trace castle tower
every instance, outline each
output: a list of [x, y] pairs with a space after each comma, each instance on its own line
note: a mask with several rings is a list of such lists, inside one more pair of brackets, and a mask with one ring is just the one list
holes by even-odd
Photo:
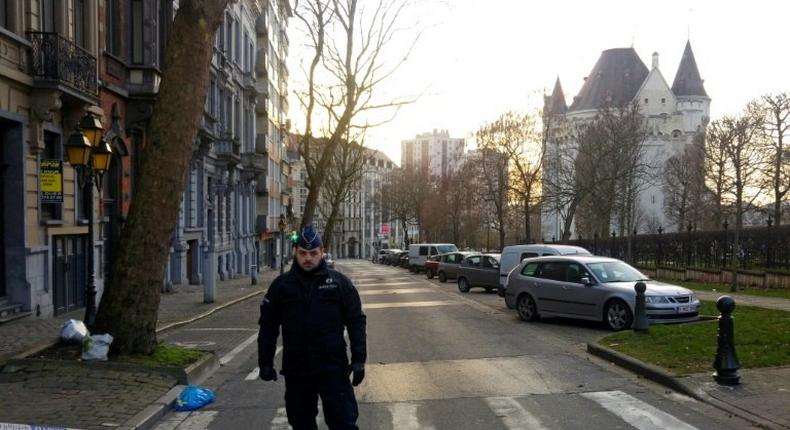
[[687, 133], [695, 133], [701, 130], [708, 122], [710, 115], [710, 99], [707, 94], [704, 87], [704, 82], [700, 75], [692, 49], [688, 40], [671, 89], [677, 97], [678, 103], [677, 107], [678, 111], [683, 113], [683, 131]]

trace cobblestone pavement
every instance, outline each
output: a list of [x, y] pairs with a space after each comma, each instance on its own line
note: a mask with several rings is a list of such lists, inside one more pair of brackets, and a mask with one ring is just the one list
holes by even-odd
[[[87, 363], [65, 365], [52, 360], [43, 363], [21, 366], [6, 365], [0, 374], [0, 423], [36, 424], [92, 430], [118, 427], [167, 393], [177, 382], [174, 378], [151, 372], [111, 370]], [[172, 292], [162, 294], [159, 311], [158, 330], [166, 329], [203, 316], [237, 301], [263, 292], [280, 272], [270, 270], [259, 273], [257, 285], [251, 285], [250, 278], [241, 278], [218, 282], [214, 303], [204, 303], [202, 286], [175, 286]], [[37, 346], [52, 344], [57, 339], [62, 323], [69, 318], [82, 319], [84, 309], [49, 319], [22, 319], [0, 326], [0, 365], [5, 364], [7, 360]]]

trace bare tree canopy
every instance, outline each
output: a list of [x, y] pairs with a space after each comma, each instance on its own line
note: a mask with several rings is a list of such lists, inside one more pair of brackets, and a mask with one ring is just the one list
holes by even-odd
[[355, 142], [347, 143], [343, 142], [333, 156], [333, 161], [326, 173], [324, 191], [319, 209], [322, 216], [326, 221], [323, 238], [324, 246], [329, 249], [334, 240], [334, 230], [337, 223], [343, 224], [345, 222], [342, 204], [348, 200], [363, 176], [363, 167], [367, 153], [364, 146]]
[[[390, 78], [411, 52], [412, 43], [400, 60], [394, 64], [385, 64], [384, 53], [398, 33], [398, 21], [408, 2], [404, 0], [381, 0], [360, 2], [356, 0], [302, 0], [295, 3], [294, 13], [308, 37], [312, 56], [306, 71], [306, 87], [297, 93], [304, 116], [304, 128], [298, 141], [300, 156], [305, 160], [308, 194], [301, 225], [312, 222], [322, 187], [338, 146], [350, 143], [349, 137], [376, 125], [363, 120], [364, 113], [385, 109], [393, 111], [412, 100], [391, 100], [381, 103], [374, 97], [376, 88], [385, 80]], [[314, 137], [326, 137], [326, 143], [319, 148], [310, 147]]]
[[664, 211], [667, 218], [675, 227], [677, 231], [682, 231], [685, 225], [689, 223], [702, 225], [703, 210], [706, 204], [704, 198], [705, 190], [704, 172], [700, 167], [703, 163], [704, 153], [699, 139], [695, 139], [695, 143], [684, 148], [683, 152], [669, 158], [664, 167], [664, 180], [663, 187], [665, 199], [664, 204]]
[[766, 95], [748, 105], [747, 111], [762, 121], [763, 146], [762, 150], [764, 154], [765, 162], [763, 166], [764, 187], [770, 190], [773, 206], [772, 214], [775, 225], [781, 225], [783, 220], [783, 205], [790, 190], [790, 139], [790, 93], [782, 93], [774, 95]]
[[204, 107], [209, 81], [209, 66], [213, 54], [214, 36], [223, 16], [228, 0], [181, 0], [174, 20], [170, 39], [167, 44], [163, 74], [156, 104], [150, 121], [149, 134], [141, 159], [127, 220], [123, 228], [118, 251], [112, 262], [108, 281], [100, 303], [93, 332], [110, 333], [114, 338], [111, 349], [117, 353], [151, 353], [157, 345], [156, 328], [161, 286], [170, 244], [180, 205], [180, 199], [172, 197], [183, 194], [194, 144]]

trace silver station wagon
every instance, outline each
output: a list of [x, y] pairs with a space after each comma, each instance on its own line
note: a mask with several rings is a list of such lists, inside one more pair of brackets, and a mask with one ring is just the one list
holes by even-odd
[[654, 323], [687, 322], [699, 319], [700, 302], [690, 289], [653, 281], [625, 262], [612, 258], [593, 256], [575, 256], [571, 257], [555, 256], [525, 259], [508, 274], [505, 295], [507, 307], [517, 310], [519, 317], [526, 321], [533, 321], [542, 316], [554, 316], [601, 321], [611, 330], [620, 330], [632, 327], [635, 304], [635, 282], [642, 280], [646, 285], [646, 306], [648, 321]]

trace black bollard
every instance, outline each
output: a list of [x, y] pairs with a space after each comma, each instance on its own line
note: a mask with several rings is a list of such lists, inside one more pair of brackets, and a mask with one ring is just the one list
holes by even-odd
[[734, 343], [734, 324], [732, 314], [735, 307], [735, 300], [728, 296], [722, 296], [717, 300], [716, 305], [721, 314], [719, 318], [717, 339], [718, 343], [716, 355], [713, 366], [716, 370], [713, 375], [714, 379], [721, 385], [738, 385], [740, 377], [738, 371], [740, 364], [737, 358]]
[[640, 332], [644, 333], [648, 331], [648, 326], [649, 326], [646, 314], [646, 304], [645, 299], [646, 283], [640, 281], [635, 284], [634, 288], [636, 292], [635, 308], [635, 312], [633, 326], [633, 330], [636, 332]]

